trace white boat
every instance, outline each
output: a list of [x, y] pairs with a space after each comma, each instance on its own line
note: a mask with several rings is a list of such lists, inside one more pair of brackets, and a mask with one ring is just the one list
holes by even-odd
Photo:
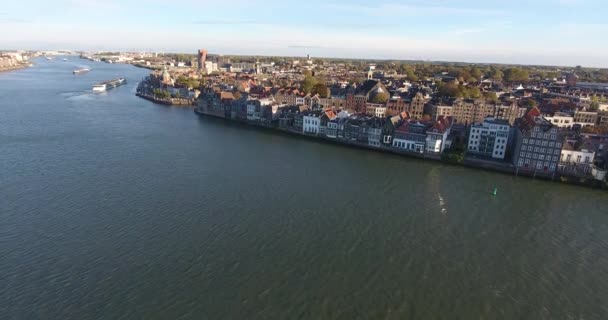
[[95, 92], [105, 92], [106, 90], [106, 84], [104, 83], [100, 84], [97, 84], [92, 87], [92, 90]]
[[68, 59], [66, 58], [61, 59], [64, 61], [68, 61]]
[[126, 79], [124, 78], [118, 78], [109, 81], [105, 81], [94, 85], [93, 87], [93, 91], [96, 92], [103, 92], [110, 89], [126, 84]]
[[46, 57], [46, 60], [52, 60], [52, 58], [50, 57]]
[[85, 73], [90, 71], [90, 69], [86, 68], [82, 68], [80, 69], [75, 70], [74, 69], [73, 74], [77, 75], [75, 74], [80, 74]]

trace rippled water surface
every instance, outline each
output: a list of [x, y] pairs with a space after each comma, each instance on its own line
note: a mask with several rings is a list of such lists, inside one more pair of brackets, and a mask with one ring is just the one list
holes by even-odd
[[[198, 118], [189, 110], [155, 105], [134, 96], [135, 85], [148, 71], [128, 66], [90, 62], [71, 57], [68, 62], [37, 60], [34, 68], [0, 74], [0, 308], [3, 319], [608, 319], [608, 193], [460, 168], [314, 142], [208, 118]], [[90, 92], [93, 83], [124, 75], [130, 83], [101, 95]], [[90, 73], [76, 77], [70, 72], [83, 65], [92, 68]], [[495, 185], [500, 191], [496, 198], [488, 194]]]

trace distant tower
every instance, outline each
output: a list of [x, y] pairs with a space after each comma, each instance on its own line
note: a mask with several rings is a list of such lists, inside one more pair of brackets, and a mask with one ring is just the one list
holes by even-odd
[[375, 66], [370, 66], [368, 72], [367, 77], [369, 80], [373, 79], [374, 69], [375, 71]]
[[572, 70], [566, 77], [566, 82], [569, 87], [576, 87], [578, 79], [578, 76]]
[[307, 60], [310, 60], [310, 54], [307, 54]]
[[208, 53], [206, 49], [200, 49], [199, 48], [197, 58], [198, 56], [198, 70], [201, 71], [204, 67], [206, 60], [207, 56], [207, 52]]
[[258, 59], [255, 64], [255, 73], [259, 75], [260, 73], [261, 75], [261, 66], [259, 60], [260, 59]]
[[174, 84], [173, 80], [170, 75], [166, 68], [165, 66], [162, 73], [161, 82], [165, 87], [173, 86]]

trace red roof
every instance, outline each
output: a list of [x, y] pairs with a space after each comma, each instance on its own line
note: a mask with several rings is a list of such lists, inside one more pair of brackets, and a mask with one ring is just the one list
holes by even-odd
[[537, 107], [533, 107], [524, 115], [518, 123], [517, 126], [522, 132], [526, 132], [530, 130], [537, 124], [536, 119], [542, 115]]
[[452, 122], [450, 118], [444, 116], [440, 116], [434, 124], [432, 128], [430, 130], [437, 133], [445, 133], [448, 128], [450, 128]]

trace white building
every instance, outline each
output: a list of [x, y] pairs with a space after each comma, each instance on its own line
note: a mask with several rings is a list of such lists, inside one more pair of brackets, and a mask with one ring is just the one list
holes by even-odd
[[214, 62], [210, 61], [205, 61], [204, 65], [204, 69], [206, 73], [207, 74], [211, 74], [214, 72], [215, 72], [219, 71], [218, 64]]
[[578, 125], [582, 127], [595, 126], [597, 121], [598, 116], [598, 112], [585, 111], [579, 110], [575, 112], [574, 117], [574, 124]]
[[505, 158], [508, 143], [510, 127], [509, 123], [505, 120], [501, 120], [492, 118], [486, 118], [483, 123], [476, 124], [472, 125], [469, 136], [468, 145], [468, 152], [470, 153], [479, 154], [501, 160]]
[[423, 154], [425, 150], [427, 135], [427, 130], [431, 126], [427, 123], [423, 123], [412, 120], [404, 123], [395, 130], [392, 146], [397, 149], [406, 150], [412, 152]]
[[595, 158], [596, 150], [594, 145], [590, 143], [584, 143], [580, 141], [572, 140], [567, 139], [564, 143], [561, 152], [560, 160], [558, 166], [558, 170], [563, 173], [570, 174], [592, 174], [593, 164]]
[[384, 106], [379, 106], [375, 108], [375, 116], [380, 118], [384, 118], [386, 115], [387, 108]]
[[583, 145], [579, 147], [574, 144], [570, 142], [566, 142], [561, 150], [560, 165], [564, 164], [577, 165], [584, 164], [591, 165], [595, 158], [595, 151], [590, 147], [586, 145]]
[[340, 110], [342, 111], [338, 112], [337, 117], [341, 119], [346, 119], [350, 117], [351, 115], [348, 111], [344, 110]]
[[382, 128], [378, 128], [370, 127], [368, 129], [368, 145], [378, 147], [381, 145], [382, 135]]
[[545, 116], [544, 118], [548, 121], [555, 126], [559, 128], [570, 128], [573, 126], [574, 122], [574, 118], [572, 115], [565, 113], [560, 112], [556, 112], [553, 116]]
[[247, 106], [247, 120], [252, 121], [258, 121], [260, 118], [259, 104], [253, 103], [248, 103]]
[[320, 126], [320, 121], [321, 113], [317, 112], [310, 112], [303, 115], [303, 132], [307, 134], [311, 134], [315, 135], [319, 134]]
[[447, 145], [447, 140], [452, 128], [452, 118], [450, 117], [440, 116], [435, 122], [433, 126], [425, 133], [427, 134], [426, 141], [426, 153], [434, 154], [438, 154], [442, 153], [445, 149]]

